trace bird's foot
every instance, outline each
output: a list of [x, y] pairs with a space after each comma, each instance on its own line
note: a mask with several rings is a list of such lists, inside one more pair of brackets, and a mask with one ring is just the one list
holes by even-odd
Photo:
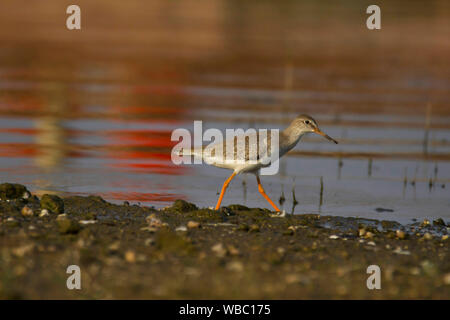
[[286, 215], [286, 214], [285, 210], [280, 211], [282, 212], [278, 212], [274, 214], [269, 215], [272, 217], [285, 217]]

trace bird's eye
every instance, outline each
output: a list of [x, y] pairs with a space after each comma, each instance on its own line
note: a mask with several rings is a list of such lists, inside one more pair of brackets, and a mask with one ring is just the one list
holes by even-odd
[[309, 120], [305, 120], [305, 124], [308, 124], [306, 125], [310, 124], [310, 121]]

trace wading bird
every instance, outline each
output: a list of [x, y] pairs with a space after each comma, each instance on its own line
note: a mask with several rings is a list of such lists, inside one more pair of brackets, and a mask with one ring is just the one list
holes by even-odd
[[[214, 166], [233, 170], [231, 176], [224, 182], [216, 205], [215, 210], [219, 209], [226, 190], [232, 179], [237, 175], [241, 173], [251, 173], [255, 174], [258, 186], [258, 190], [261, 194], [278, 213], [280, 210], [265, 192], [260, 180], [260, 170], [269, 166], [288, 152], [293, 149], [305, 134], [312, 133], [316, 133], [337, 144], [338, 142], [320, 130], [315, 120], [311, 117], [307, 115], [300, 115], [292, 121], [290, 125], [278, 134], [278, 139], [273, 140], [272, 130], [268, 130], [265, 138], [261, 138], [255, 131], [251, 133], [246, 133], [240, 136], [238, 135], [228, 139], [213, 144], [189, 151], [187, 150], [180, 152], [184, 155], [192, 155], [203, 159], [206, 163]], [[237, 144], [243, 142], [242, 148]]]

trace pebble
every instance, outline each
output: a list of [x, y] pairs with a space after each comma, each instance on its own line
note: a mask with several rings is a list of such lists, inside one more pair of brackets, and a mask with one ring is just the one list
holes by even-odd
[[376, 243], [372, 241], [370, 241], [366, 244], [373, 246], [376, 246]]
[[127, 252], [126, 250], [125, 256], [125, 260], [130, 263], [135, 263], [136, 261], [136, 255], [134, 251], [128, 250]]
[[400, 230], [396, 230], [396, 235], [398, 239], [405, 239], [406, 235], [404, 231]]
[[93, 224], [97, 223], [97, 220], [82, 220], [80, 221], [79, 222], [79, 223], [84, 225]]
[[232, 261], [228, 263], [226, 267], [228, 270], [238, 272], [242, 272], [244, 269], [244, 265], [239, 261]]
[[52, 212], [59, 214], [64, 213], [64, 201], [59, 197], [55, 195], [45, 194], [41, 197], [41, 207], [42, 209], [46, 209]]
[[77, 221], [65, 218], [60, 218], [62, 219], [57, 219], [57, 221], [58, 231], [62, 234], [75, 234], [79, 232], [81, 228], [79, 223]]
[[441, 218], [439, 218], [433, 221], [433, 223], [434, 225], [439, 226], [446, 226], [446, 225], [443, 219]]
[[367, 231], [364, 237], [367, 239], [370, 239], [374, 237], [374, 233], [373, 233], [369, 231], [368, 233]]
[[438, 272], [437, 268], [433, 263], [428, 260], [425, 260], [421, 262], [421, 266], [425, 274], [430, 275], [428, 276], [432, 276], [434, 275]]
[[406, 250], [402, 250], [401, 247], [397, 247], [393, 252], [397, 254], [404, 255], [409, 255], [411, 254], [410, 251]]
[[444, 284], [449, 285], [450, 285], [450, 273], [446, 273], [443, 278], [443, 280]]
[[175, 231], [186, 232], [187, 231], [187, 227], [185, 226], [180, 226], [176, 228]]
[[67, 218], [67, 215], [65, 214], [59, 214], [56, 218], [56, 220], [62, 220]]
[[430, 221], [428, 219], [424, 219], [421, 224], [422, 228], [423, 227], [430, 225]]
[[423, 236], [423, 239], [426, 240], [432, 240], [433, 238], [433, 237], [430, 233], [426, 232]]
[[339, 239], [339, 236], [335, 235], [330, 235], [329, 238], [330, 239], [334, 240]]
[[46, 209], [42, 209], [40, 215], [39, 213], [39, 217], [41, 217], [48, 216], [49, 214], [48, 210]]
[[366, 234], [366, 230], [364, 228], [360, 228], [362, 229], [359, 229], [358, 233], [360, 237], [364, 236]]
[[223, 257], [225, 256], [227, 252], [222, 243], [218, 243], [212, 247], [211, 250], [219, 257]]
[[21, 214], [24, 216], [28, 216], [26, 217], [33, 216], [33, 210], [27, 206], [24, 206], [21, 211]]
[[144, 241], [144, 245], [146, 246], [150, 246], [154, 244], [155, 242], [156, 241], [152, 238], [148, 238]]
[[148, 223], [149, 228], [159, 228], [168, 226], [168, 224], [163, 222], [158, 218], [157, 218], [155, 214], [151, 214], [146, 218], [146, 222]]
[[34, 249], [34, 244], [28, 244], [26, 245], [25, 245], [18, 247], [15, 248], [10, 252], [14, 253], [12, 254], [18, 257], [22, 257], [29, 253], [30, 252]]
[[188, 221], [187, 226], [187, 228], [191, 229], [198, 228], [200, 227], [200, 223], [195, 221]]
[[108, 246], [108, 250], [113, 253], [113, 252], [117, 252], [120, 248], [120, 242], [116, 241], [117, 242], [114, 242]]
[[301, 281], [301, 276], [297, 274], [289, 274], [285, 276], [285, 281], [287, 284], [291, 284], [300, 283]]
[[227, 246], [229, 247], [227, 248], [229, 253], [230, 253], [230, 255], [236, 256], [240, 254], [239, 250], [235, 247], [233, 245], [229, 245], [231, 246]]

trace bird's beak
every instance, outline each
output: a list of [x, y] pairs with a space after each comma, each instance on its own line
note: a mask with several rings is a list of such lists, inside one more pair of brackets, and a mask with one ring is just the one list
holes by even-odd
[[317, 129], [314, 130], [314, 133], [318, 134], [324, 137], [330, 141], [335, 142], [333, 143], [337, 144], [339, 143], [328, 135], [324, 133], [324, 132], [317, 128]]

